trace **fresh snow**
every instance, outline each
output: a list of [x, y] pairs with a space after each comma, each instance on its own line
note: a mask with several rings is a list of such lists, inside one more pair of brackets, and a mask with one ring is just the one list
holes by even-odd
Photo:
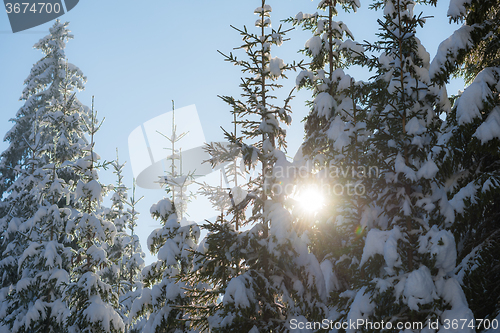
[[435, 266], [437, 268], [442, 269], [444, 274], [448, 274], [454, 270], [456, 266], [457, 255], [454, 236], [449, 230], [440, 230], [434, 225], [427, 233], [419, 238], [419, 253], [424, 253], [429, 252], [436, 261]]
[[450, 0], [449, 5], [449, 7], [447, 12], [447, 16], [454, 18], [457, 18], [464, 15], [466, 12], [466, 5], [469, 5], [471, 2], [471, 0]]
[[397, 242], [403, 237], [399, 227], [395, 226], [393, 229], [386, 231], [375, 229], [371, 229], [366, 236], [365, 245], [359, 266], [361, 267], [372, 257], [378, 254], [383, 256], [387, 265], [386, 270], [390, 275], [394, 273], [393, 267], [401, 265], [401, 260], [398, 253]]
[[434, 299], [438, 298], [436, 293], [436, 289], [431, 275], [429, 270], [426, 266], [422, 266], [417, 270], [412, 271], [408, 276], [405, 281], [404, 287], [403, 294], [408, 305], [411, 310], [418, 311], [420, 310], [419, 305], [431, 303]]
[[491, 111], [487, 118], [477, 129], [473, 136], [477, 138], [484, 144], [491, 140], [496, 139], [494, 138], [500, 139], [500, 107], [497, 106]]
[[271, 58], [270, 61], [269, 67], [270, 69], [270, 73], [273, 77], [277, 77], [281, 76], [282, 70], [282, 69], [285, 65], [283, 60], [277, 57], [273, 57], [275, 58]]
[[314, 109], [317, 113], [319, 117], [322, 117], [329, 118], [333, 108], [336, 103], [332, 96], [328, 93], [326, 92], [322, 92], [318, 94], [314, 100]]
[[318, 56], [322, 48], [322, 39], [318, 36], [313, 36], [305, 43], [305, 47], [309, 49], [311, 53], [314, 57]]
[[486, 68], [479, 73], [474, 80], [463, 92], [457, 102], [457, 116], [459, 125], [470, 123], [476, 118], [481, 118], [483, 106], [484, 108], [483, 102], [490, 98], [493, 95], [489, 85], [497, 85], [498, 80], [495, 76], [495, 70], [488, 68]]
[[431, 78], [434, 77], [443, 71], [443, 69], [447, 63], [456, 59], [460, 51], [466, 49], [472, 45], [472, 40], [470, 35], [473, 29], [471, 26], [464, 25], [457, 30], [447, 39], [440, 43], [438, 47], [437, 54], [433, 59], [430, 65], [429, 72]]
[[[347, 317], [347, 322], [355, 322], [360, 319], [367, 319], [372, 313], [376, 306], [376, 305], [370, 298], [370, 293], [366, 291], [367, 286], [363, 286], [357, 293], [350, 307], [350, 310]], [[346, 333], [355, 333], [356, 329], [349, 327], [346, 331]]]
[[226, 304], [233, 303], [235, 307], [244, 308], [249, 308], [251, 304], [250, 302], [255, 302], [254, 296], [252, 294], [251, 289], [248, 288], [248, 283], [250, 282], [251, 278], [245, 275], [241, 275], [231, 279], [227, 286], [223, 299], [223, 303]]
[[420, 168], [417, 172], [417, 178], [433, 179], [439, 170], [437, 166], [433, 160], [432, 159], [428, 159]]
[[125, 331], [125, 326], [121, 318], [117, 312], [113, 308], [109, 303], [104, 302], [99, 296], [95, 295], [90, 298], [88, 307], [83, 311], [83, 315], [89, 322], [94, 323], [99, 323], [102, 328], [105, 332], [109, 332], [112, 326], [116, 331], [117, 330]]

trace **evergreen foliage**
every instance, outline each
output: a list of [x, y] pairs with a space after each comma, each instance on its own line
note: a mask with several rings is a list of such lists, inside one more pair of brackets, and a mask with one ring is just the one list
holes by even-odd
[[[300, 191], [316, 191], [327, 200], [323, 208], [312, 217], [306, 214], [304, 224], [312, 226], [311, 249], [321, 263], [328, 293], [335, 292], [330, 296], [335, 297], [358, 284], [362, 273], [357, 269], [362, 255], [362, 235], [365, 228], [372, 227], [371, 215], [375, 211], [370, 199], [372, 194], [370, 178], [377, 176], [378, 168], [371, 169], [367, 154], [369, 133], [367, 129], [368, 120], [367, 93], [371, 87], [365, 82], [356, 80], [344, 72], [350, 65], [365, 66], [370, 63], [363, 46], [355, 41], [348, 27], [341, 21], [334, 21], [337, 12], [336, 1], [321, 1], [318, 6], [320, 12], [312, 15], [300, 13], [289, 21], [310, 31], [313, 35], [306, 43], [302, 52], [311, 58], [309, 68], [301, 72], [296, 80], [298, 87], [310, 89], [314, 99], [308, 102], [311, 110], [305, 121], [306, 139], [301, 148], [303, 163], [302, 167], [308, 177], [302, 177]], [[347, 1], [341, 5], [347, 10], [354, 10], [359, 6], [354, 2]], [[301, 214], [299, 209], [294, 214]]]
[[82, 156], [81, 147], [87, 144], [86, 135], [88, 109], [79, 102], [74, 93], [83, 88], [83, 84], [86, 79], [77, 67], [67, 62], [64, 56], [65, 43], [72, 38], [66, 23], [56, 22], [50, 29], [50, 34], [35, 44], [46, 56], [35, 64], [25, 82], [26, 87], [21, 98], [26, 101], [13, 120], [15, 124], [5, 139], [11, 143], [3, 155], [0, 163], [3, 191], [1, 219], [2, 243], [1, 264], [3, 269], [2, 292], [5, 300], [2, 304], [0, 318], [4, 329], [9, 332], [31, 332], [33, 328], [48, 332], [60, 332], [64, 326], [64, 316], [67, 306], [63, 299], [65, 290], [71, 273], [71, 243], [66, 234], [66, 225], [72, 213], [72, 204], [76, 204], [70, 188], [76, 178], [71, 166], [77, 157]]
[[[374, 227], [368, 231], [360, 265], [366, 272], [366, 282], [357, 292], [350, 307], [348, 318], [360, 316], [355, 303], [370, 294], [371, 309], [363, 314], [376, 321], [386, 318], [392, 321], [418, 322], [426, 324], [439, 318], [442, 324], [445, 319], [455, 318], [473, 319], [458, 282], [452, 274], [456, 263], [456, 250], [455, 239], [442, 221], [433, 219], [438, 209], [439, 182], [436, 178], [439, 161], [433, 150], [437, 142], [441, 122], [439, 115], [450, 110], [443, 79], [431, 81], [432, 74], [429, 55], [416, 36], [418, 27], [426, 23], [422, 14], [413, 14], [414, 1], [396, 0], [377, 3], [384, 11], [384, 20], [378, 21], [381, 26], [380, 41], [368, 45], [369, 50], [381, 53], [374, 68], [377, 74], [368, 101], [371, 108], [371, 156], [381, 172], [380, 179], [374, 187], [377, 203], [383, 210]], [[385, 262], [381, 271], [381, 262], [377, 258], [381, 254]], [[381, 244], [382, 251], [378, 248], [377, 243]]]
[[460, 73], [463, 74], [468, 83], [471, 83], [480, 71], [488, 67], [500, 67], [500, 9], [500, 2], [497, 0], [488, 0], [484, 1], [472, 0], [470, 1], [462, 1], [461, 5], [451, 4], [448, 13], [450, 20], [463, 22], [466, 26], [471, 27], [471, 39], [472, 45], [468, 52], [462, 52], [462, 57], [459, 58], [457, 64], [462, 66]]
[[[171, 136], [163, 135], [171, 142], [171, 165], [168, 174], [162, 178], [162, 183], [166, 185], [167, 192], [171, 194], [171, 199], [163, 198], [151, 207], [150, 212], [153, 217], [161, 223], [162, 227], [153, 231], [148, 239], [148, 247], [151, 253], [157, 256], [157, 261], [145, 267], [142, 273], [144, 286], [141, 297], [134, 302], [131, 312], [131, 318], [138, 318], [145, 321], [143, 331], [156, 333], [165, 332], [194, 332], [189, 328], [191, 320], [186, 314], [184, 307], [192, 305], [192, 301], [185, 291], [191, 287], [184, 278], [192, 268], [193, 252], [199, 239], [200, 229], [196, 223], [188, 220], [184, 217], [187, 201], [190, 196], [187, 188], [193, 174], [184, 175], [182, 168], [182, 150], [175, 145], [186, 133], [180, 134], [176, 132], [174, 109], [171, 114], [173, 118]], [[180, 163], [176, 164], [177, 159]]]
[[[400, 321], [428, 323], [438, 318], [442, 320], [458, 315], [465, 319], [474, 318], [462, 296], [451, 296], [449, 290], [458, 295], [464, 294], [452, 274], [456, 258], [455, 241], [446, 224], [435, 215], [446, 214], [444, 201], [437, 205], [441, 195], [438, 148], [441, 121], [438, 115], [449, 113], [450, 106], [444, 86], [448, 69], [445, 65], [457, 60], [447, 54], [439, 54], [434, 64], [416, 36], [417, 28], [425, 23], [425, 17], [413, 14], [414, 1], [377, 1], [371, 6], [375, 9], [383, 9], [384, 19], [379, 21], [381, 31], [377, 42], [354, 48], [355, 42], [345, 41], [352, 51], [346, 54], [342, 69], [350, 64], [365, 65], [375, 74], [370, 83], [356, 83], [340, 70], [335, 71], [341, 51], [329, 46], [329, 27], [342, 27], [332, 21], [334, 1], [322, 1], [319, 8], [328, 10], [328, 16], [299, 14], [293, 21], [311, 29], [316, 35], [307, 42], [304, 52], [313, 58], [310, 70], [302, 72], [297, 79], [297, 84], [314, 88], [311, 112], [307, 119], [308, 140], [303, 144], [303, 152], [318, 172], [315, 178], [327, 178], [327, 167], [365, 166], [345, 174], [341, 181], [330, 179], [330, 189], [338, 183], [345, 185], [357, 178], [365, 193], [337, 199], [335, 211], [326, 213], [317, 224], [321, 231], [312, 251], [331, 260], [331, 265], [325, 263], [325, 268], [332, 268], [332, 292], [330, 319], [346, 321], [362, 319], [374, 322]], [[366, 171], [375, 166], [381, 177], [375, 179]], [[347, 49], [340, 40], [336, 39], [335, 47]], [[330, 247], [326, 246], [324, 239], [330, 240]], [[335, 30], [338, 38], [342, 35]]]
[[498, 248], [496, 244], [500, 235], [497, 221], [499, 216], [498, 204], [499, 186], [498, 166], [499, 162], [499, 146], [498, 123], [500, 108], [500, 68], [498, 48], [499, 14], [498, 1], [467, 1], [456, 7], [450, 6], [449, 15], [452, 20], [465, 22], [461, 29], [465, 31], [462, 38], [467, 41], [457, 53], [455, 66], [450, 68], [464, 77], [468, 85], [462, 93], [456, 97], [451, 113], [447, 117], [440, 140], [441, 157], [444, 161], [444, 180], [450, 203], [448, 210], [456, 214], [447, 216], [446, 220], [453, 223], [453, 232], [459, 241], [458, 258], [461, 262], [457, 269], [458, 277], [463, 284], [465, 293], [476, 318], [496, 318], [500, 312], [498, 301], [500, 293], [496, 282], [500, 276], [498, 261]]
[[[0, 193], [9, 192], [9, 188], [17, 178], [20, 167], [29, 167], [30, 145], [35, 138], [36, 128], [33, 124], [39, 124], [47, 116], [49, 104], [69, 104], [75, 107], [83, 107], [79, 101], [71, 95], [83, 89], [86, 78], [79, 68], [68, 62], [65, 55], [66, 42], [74, 37], [67, 28], [68, 24], [57, 20], [50, 29], [50, 34], [41, 39], [33, 47], [43, 53], [44, 57], [34, 64], [29, 75], [24, 82], [25, 86], [20, 99], [26, 102], [19, 110], [13, 119], [14, 125], [3, 139], [9, 143], [9, 147], [1, 154], [0, 167]], [[57, 132], [45, 132], [38, 132], [42, 146], [47, 140], [51, 141]]]
[[49, 165], [38, 169], [33, 173], [39, 177], [43, 177], [36, 188], [30, 189], [30, 193], [37, 194], [40, 204], [35, 214], [20, 225], [16, 239], [19, 247], [24, 250], [15, 262], [18, 266], [18, 279], [11, 290], [3, 300], [0, 312], [0, 317], [5, 332], [30, 332], [34, 331], [53, 332], [60, 332], [64, 326], [64, 316], [67, 306], [63, 300], [65, 288], [69, 281], [71, 269], [71, 250], [65, 242], [65, 225], [71, 215], [71, 210], [67, 208], [59, 208], [57, 202], [68, 193], [67, 186], [64, 181], [58, 178], [55, 165]]
[[91, 139], [89, 145], [83, 148], [85, 155], [81, 158], [75, 161], [73, 165], [81, 179], [72, 187], [74, 198], [81, 204], [75, 207], [71, 218], [66, 225], [66, 231], [77, 246], [73, 250], [71, 280], [67, 288], [65, 298], [69, 306], [65, 319], [68, 331], [77, 333], [82, 332], [123, 332], [125, 328], [123, 321], [117, 310], [119, 306], [118, 301], [118, 295], [109, 284], [104, 281], [100, 274], [100, 270], [110, 264], [105, 250], [112, 242], [116, 233], [116, 228], [112, 221], [107, 220], [101, 205], [102, 199], [106, 189], [98, 180], [98, 167], [106, 167], [107, 163], [98, 164], [99, 157], [94, 151], [94, 136], [102, 124], [98, 122], [92, 105], [90, 124], [88, 130]]
[[[86, 76], [65, 58], [65, 43], [72, 38], [67, 24], [58, 20], [35, 46], [45, 56], [32, 67], [20, 99], [25, 102], [13, 119], [13, 128], [4, 136], [9, 145], [0, 156], [0, 332], [99, 333], [293, 332], [292, 322], [331, 322], [423, 323], [410, 332], [443, 332], [454, 321], [468, 320], [459, 332], [484, 331], [471, 327], [472, 319], [500, 320], [500, 252], [499, 248], [500, 144], [500, 4], [498, 0], [450, 0], [449, 20], [464, 24], [442, 43], [432, 61], [418, 37], [427, 17], [413, 12], [416, 5], [436, 5], [436, 0], [374, 0], [369, 7], [380, 15], [378, 41], [358, 43], [345, 23], [334, 20], [340, 8], [353, 13], [361, 6], [359, 0], [319, 0], [316, 14], [301, 13], [284, 21], [312, 33], [301, 52], [310, 62], [288, 63], [273, 55], [291, 30], [271, 26], [271, 5], [261, 0], [254, 29], [232, 27], [244, 40], [234, 53], [221, 53], [225, 61], [242, 69], [241, 97], [219, 96], [230, 106], [235, 131], [223, 130], [228, 143], [207, 143], [211, 166], [221, 168], [221, 186], [203, 185], [199, 193], [207, 196], [220, 215], [201, 226], [187, 219], [187, 202], [195, 198], [187, 187], [194, 182], [194, 173], [183, 174], [180, 139], [188, 133], [176, 133], [174, 109], [171, 136], [163, 135], [170, 143], [170, 169], [160, 180], [168, 195], [152, 206], [149, 213], [162, 225], [147, 238], [148, 249], [158, 259], [147, 267], [136, 231], [139, 216], [134, 182], [130, 198], [123, 180], [124, 162], [101, 162], [94, 150], [94, 137], [101, 125], [94, 110], [80, 103], [75, 95], [84, 88]], [[299, 70], [294, 87], [311, 92], [303, 145], [292, 161], [286, 155], [286, 125], [290, 125], [292, 93], [281, 94], [289, 70]], [[464, 77], [468, 86], [456, 96], [449, 96], [445, 85], [458, 74]], [[116, 185], [104, 186], [99, 180], [99, 172], [111, 165], [117, 178]], [[361, 82], [347, 73], [352, 67], [364, 67], [373, 76]], [[313, 194], [322, 197], [325, 203], [313, 211], [304, 206]], [[339, 332], [379, 332], [378, 328], [349, 326]], [[103, 197], [112, 190], [110, 209], [103, 206]], [[206, 237], [199, 242], [201, 228], [205, 229]], [[437, 321], [440, 327], [435, 330], [428, 325]], [[330, 331], [321, 327], [303, 331]], [[386, 327], [388, 332], [401, 332], [394, 327]]]
[[188, 287], [181, 279], [192, 267], [192, 254], [199, 237], [199, 227], [186, 219], [180, 220], [177, 215], [173, 203], [166, 197], [151, 207], [151, 215], [162, 223], [162, 227], [153, 231], [148, 240], [149, 251], [157, 255], [158, 260], [150, 265], [146, 266], [142, 272], [144, 287], [141, 297], [134, 302], [131, 313], [134, 318], [143, 316], [147, 320], [143, 329], [147, 332], [189, 332], [189, 321], [181, 307], [192, 303], [184, 290]]
[[142, 277], [141, 272], [144, 267], [144, 259], [145, 255], [142, 251], [138, 237], [135, 233], [135, 229], [137, 225], [138, 213], [136, 209], [136, 205], [142, 198], [137, 199], [135, 193], [135, 181], [132, 190], [132, 197], [128, 197], [127, 189], [123, 182], [123, 169], [126, 163], [120, 163], [117, 152], [117, 159], [111, 163], [113, 170], [117, 177], [116, 185], [113, 188], [113, 194], [111, 197], [112, 205], [106, 217], [113, 222], [116, 228], [116, 233], [111, 247], [107, 248], [106, 250], [110, 264], [102, 270], [100, 274], [106, 282], [112, 286], [114, 291], [119, 297], [119, 302], [120, 306], [119, 311], [126, 325], [126, 332], [139, 332], [142, 327], [142, 321], [136, 322], [129, 315], [133, 302], [140, 296], [142, 289]]
[[[286, 160], [284, 151], [286, 147], [285, 132], [281, 124], [291, 124], [290, 107], [291, 94], [285, 98], [284, 105], [280, 106], [272, 103], [277, 97], [271, 93], [282, 87], [277, 80], [285, 77], [285, 72], [303, 65], [299, 64], [287, 64], [281, 59], [271, 56], [272, 49], [282, 44], [286, 31], [281, 28], [271, 29], [271, 7], [264, 0], [255, 11], [257, 32], [253, 33], [245, 27], [241, 29], [233, 27], [242, 36], [243, 44], [237, 50], [244, 50], [245, 58], [241, 59], [232, 53], [224, 54], [225, 60], [240, 67], [247, 76], [242, 79], [240, 86], [243, 91], [241, 100], [230, 96], [221, 97], [232, 109], [236, 125], [241, 127], [241, 135], [224, 131], [229, 142], [227, 147], [216, 145], [206, 146], [212, 157], [212, 165], [233, 161], [240, 153], [247, 170], [260, 168], [255, 178], [230, 189], [231, 206], [229, 210], [218, 218], [217, 222], [205, 224], [208, 234], [196, 253], [193, 278], [198, 289], [193, 292], [201, 307], [190, 311], [201, 311], [201, 315], [196, 316], [198, 327], [216, 332], [231, 332], [237, 330], [271, 332], [283, 332], [289, 329], [289, 321], [294, 318], [320, 319], [324, 313], [325, 285], [319, 264], [313, 254], [309, 252], [307, 233], [300, 228], [286, 207], [293, 205], [287, 198], [293, 193], [285, 193], [287, 188], [291, 188], [296, 180], [296, 166]], [[234, 226], [244, 227], [236, 231]]]

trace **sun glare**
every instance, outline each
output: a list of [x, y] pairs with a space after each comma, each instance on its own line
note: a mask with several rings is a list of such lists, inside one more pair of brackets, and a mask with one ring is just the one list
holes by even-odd
[[324, 205], [324, 198], [319, 188], [315, 186], [310, 186], [299, 190], [299, 191], [295, 197], [296, 202], [297, 201], [300, 208], [303, 211], [310, 214], [318, 212]]

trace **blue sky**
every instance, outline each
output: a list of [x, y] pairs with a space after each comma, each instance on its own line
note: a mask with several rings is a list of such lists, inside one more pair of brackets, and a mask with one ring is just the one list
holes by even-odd
[[[118, 147], [121, 161], [130, 161], [127, 142], [129, 135], [134, 128], [153, 118], [171, 110], [171, 99], [179, 108], [195, 103], [207, 142], [223, 139], [220, 126], [230, 129], [232, 118], [229, 107], [216, 95], [239, 95], [239, 70], [223, 60], [217, 49], [227, 53], [241, 44], [240, 35], [229, 26], [253, 28], [256, 18], [252, 11], [260, 5], [260, 1], [201, 0], [183, 1], [161, 0], [135, 1], [112, 1], [82, 0], [74, 9], [59, 19], [70, 22], [69, 28], [76, 38], [67, 44], [66, 54], [70, 62], [79, 67], [88, 78], [86, 90], [78, 94], [80, 101], [90, 106], [91, 96], [95, 94], [95, 105], [100, 117], [106, 118], [101, 131], [96, 138], [96, 149], [103, 159], [112, 160]], [[43, 56], [31, 47], [46, 34], [53, 21], [14, 35], [11, 31], [6, 13], [0, 13], [0, 44], [3, 51], [0, 55], [0, 134], [2, 138], [12, 125], [8, 120], [13, 117], [22, 104], [18, 99], [31, 66]], [[449, 24], [446, 15], [448, 1], [441, 0], [437, 9], [424, 7], [424, 14], [433, 16], [418, 35], [432, 59], [440, 42], [449, 36], [458, 26]], [[362, 1], [363, 7], [355, 14], [342, 15], [337, 19], [346, 22], [357, 41], [369, 40], [374, 42], [377, 29], [376, 14], [366, 8], [369, 2]], [[292, 103], [293, 123], [288, 132], [289, 153], [292, 157], [303, 139], [303, 119], [309, 111], [304, 104], [310, 93], [302, 90]], [[273, 27], [277, 27], [280, 20], [295, 15], [300, 11], [307, 13], [316, 13], [316, 1], [302, 0], [271, 0]], [[146, 253], [146, 238], [158, 223], [149, 217], [149, 207], [164, 195], [164, 191], [139, 189], [137, 194], [146, 196], [140, 206], [139, 234]], [[287, 36], [292, 39], [272, 53], [288, 62], [302, 59], [297, 52], [311, 36], [307, 33], [296, 29]], [[200, 221], [212, 215], [206, 203], [196, 201], [188, 208], [193, 220]], [[289, 80], [284, 82], [283, 96], [295, 85], [295, 73], [288, 73]], [[111, 170], [100, 173], [103, 183], [115, 183]], [[125, 171], [125, 182], [131, 187], [133, 177], [129, 162]], [[449, 85], [449, 94], [463, 88], [461, 80]], [[358, 79], [368, 79], [368, 73], [346, 71]], [[8, 144], [0, 141], [0, 150], [4, 150]], [[147, 263], [154, 259], [147, 253]], [[422, 6], [417, 6], [415, 12], [421, 10]]]

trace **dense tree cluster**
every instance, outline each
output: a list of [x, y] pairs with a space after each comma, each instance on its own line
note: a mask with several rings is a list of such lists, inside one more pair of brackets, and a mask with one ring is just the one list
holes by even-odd
[[[48, 35], [34, 45], [45, 56], [32, 67], [20, 99], [25, 103], [12, 120], [14, 125], [4, 138], [10, 145], [0, 156], [0, 332], [142, 332], [146, 333], [217, 332], [381, 332], [375, 323], [386, 322], [385, 332], [403, 332], [395, 323], [412, 324], [405, 332], [496, 332], [500, 318], [500, 225], [500, 123], [499, 0], [450, 0], [449, 20], [464, 24], [442, 43], [432, 60], [418, 36], [426, 21], [412, 0], [373, 0], [369, 7], [379, 16], [378, 40], [358, 42], [344, 22], [335, 20], [339, 10], [354, 12], [361, 6], [358, 0], [320, 0], [316, 14], [299, 13], [282, 24], [311, 32], [300, 53], [309, 60], [287, 62], [275, 56], [273, 51], [288, 39], [292, 30], [271, 22], [272, 7], [263, 0], [253, 13], [258, 17], [254, 27], [234, 28], [244, 42], [231, 53], [220, 52], [224, 60], [242, 69], [241, 97], [221, 96], [234, 118], [234, 131], [223, 130], [228, 142], [207, 144], [211, 165], [230, 175], [225, 187], [203, 186], [199, 194], [206, 194], [220, 213], [215, 220], [200, 225], [187, 219], [188, 184], [192, 183], [192, 174], [183, 174], [174, 160], [182, 158], [182, 150], [173, 148], [179, 133], [172, 133], [172, 169], [163, 179], [167, 195], [151, 207], [150, 214], [162, 225], [148, 237], [148, 248], [158, 259], [147, 266], [135, 230], [139, 216], [134, 184], [130, 198], [123, 177], [124, 162], [101, 162], [94, 148], [94, 135], [102, 127], [95, 110], [82, 104], [75, 95], [84, 88], [86, 76], [65, 58], [65, 43], [73, 38], [66, 24], [56, 20]], [[303, 143], [293, 161], [286, 156], [286, 125], [290, 125], [294, 89], [310, 90]], [[458, 96], [449, 96], [445, 85], [455, 76], [463, 76], [468, 84]], [[100, 183], [99, 173], [111, 166], [118, 180], [114, 186]], [[352, 67], [364, 67], [372, 74], [368, 80], [358, 80], [348, 73]], [[342, 324], [362, 321], [372, 324], [356, 326]], [[102, 201], [109, 193], [111, 206], [107, 208]], [[430, 0], [417, 2], [431, 7], [437, 2]], [[284, 93], [290, 76], [293, 89]]]

